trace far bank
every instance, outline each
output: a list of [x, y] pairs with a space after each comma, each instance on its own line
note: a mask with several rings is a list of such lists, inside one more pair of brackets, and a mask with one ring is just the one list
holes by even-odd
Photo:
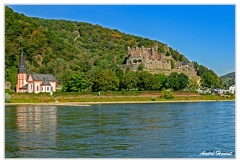
[[84, 92], [77, 93], [79, 92], [73, 93], [68, 92], [54, 93], [52, 97], [50, 94], [46, 93], [33, 94], [31, 93], [14, 93], [10, 94], [11, 96], [11, 103], [15, 104], [19, 104], [23, 103], [28, 104], [45, 104], [50, 105], [48, 104], [61, 105], [67, 103], [71, 104], [72, 103], [88, 104], [109, 103], [147, 103], [170, 102], [192, 102], [215, 101], [234, 101], [236, 96], [232, 95], [221, 96], [219, 95], [203, 95], [193, 92], [173, 92], [168, 94], [162, 92], [156, 91], [148, 92], [101, 92], [101, 95], [97, 92], [91, 93]]

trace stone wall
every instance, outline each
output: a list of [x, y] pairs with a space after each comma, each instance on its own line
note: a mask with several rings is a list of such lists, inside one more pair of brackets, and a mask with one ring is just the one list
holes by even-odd
[[[172, 57], [170, 56], [165, 56], [166, 52], [169, 50], [167, 45], [165, 43], [164, 48], [165, 53], [158, 53], [158, 46], [157, 44], [150, 48], [145, 48], [144, 46], [140, 47], [134, 47], [132, 48], [128, 47], [128, 56], [125, 60], [125, 64], [129, 66], [130, 68], [132, 67], [136, 68], [137, 67], [132, 65], [138, 64], [140, 63], [136, 63], [136, 60], [141, 60], [141, 64], [142, 62], [145, 66], [145, 69], [171, 69], [171, 61]], [[135, 59], [135, 63], [134, 61]]]
[[158, 47], [159, 46], [155, 45], [151, 48], [145, 48], [144, 46], [140, 47], [134, 47], [132, 48], [128, 47], [128, 57], [126, 57], [123, 64], [118, 67], [122, 68], [125, 71], [128, 66], [132, 71], [137, 71], [140, 64], [144, 64], [144, 70], [148, 71], [152, 73], [163, 73], [167, 75], [168, 75], [172, 72], [176, 72], [180, 73], [182, 72], [188, 75], [189, 76], [196, 76], [196, 74], [193, 63], [181, 62], [175, 62], [175, 67], [176, 68], [172, 69], [171, 64], [172, 57], [173, 56], [165, 56], [165, 55], [169, 50], [168, 45], [164, 43], [164, 52], [162, 53], [158, 53]]

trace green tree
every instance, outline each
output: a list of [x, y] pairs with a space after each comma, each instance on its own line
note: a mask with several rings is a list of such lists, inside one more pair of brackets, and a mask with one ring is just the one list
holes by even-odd
[[122, 83], [122, 87], [125, 89], [130, 90], [135, 89], [136, 91], [137, 87], [138, 79], [136, 72], [131, 71], [127, 73], [124, 78]]
[[106, 69], [106, 70], [99, 71], [101, 72], [98, 74], [96, 79], [93, 84], [93, 90], [96, 91], [117, 91], [119, 88], [119, 80], [115, 73], [111, 70], [110, 69]]
[[157, 74], [155, 75], [157, 79], [158, 83], [158, 87], [157, 90], [160, 90], [164, 88], [162, 87], [164, 87], [167, 80], [167, 76], [165, 74], [161, 73], [162, 74]]
[[190, 91], [196, 91], [199, 87], [199, 86], [196, 79], [191, 79], [190, 78], [189, 83], [187, 87]]
[[15, 90], [15, 89], [17, 82], [17, 76], [18, 72], [17, 74], [17, 68], [14, 66], [9, 67], [11, 68], [6, 69], [5, 78], [5, 80], [10, 82], [11, 84], [11, 89], [14, 90]]
[[86, 72], [85, 77], [88, 82], [90, 86], [91, 89], [93, 85], [95, 80], [97, 79], [97, 77], [101, 70], [97, 67], [93, 67], [88, 71]]
[[70, 79], [67, 83], [66, 86], [65, 84], [62, 90], [66, 92], [79, 92], [87, 90], [88, 87], [89, 89], [89, 85], [88, 83], [83, 77], [81, 72], [76, 72], [78, 73], [73, 74]]
[[167, 78], [166, 84], [164, 85], [168, 88], [171, 88], [176, 91], [177, 90], [184, 89], [186, 86], [187, 88], [187, 86], [189, 82], [189, 80], [188, 76], [183, 73], [178, 74], [177, 72], [172, 72]]
[[139, 90], [152, 90], [156, 89], [157, 79], [154, 75], [146, 71], [137, 71], [138, 82], [137, 85]]
[[5, 93], [5, 103], [11, 103], [11, 96], [7, 93]]
[[138, 70], [142, 71], [144, 68], [144, 64], [140, 64], [138, 67]]
[[174, 90], [179, 90], [181, 86], [179, 81], [178, 78], [178, 73], [174, 72], [173, 72], [167, 77], [166, 86], [168, 88], [172, 88]]
[[120, 81], [123, 80], [124, 76], [124, 71], [121, 69], [119, 68], [115, 70], [115, 73], [117, 77], [118, 77]]
[[206, 87], [213, 88], [216, 81], [215, 80], [214, 76], [209, 72], [206, 72], [202, 74], [201, 79], [201, 86]]
[[115, 73], [118, 78], [119, 78], [119, 83], [120, 81], [119, 86], [119, 90], [121, 90], [124, 77], [124, 71], [121, 69], [119, 68], [115, 70]]
[[203, 73], [201, 77], [201, 86], [211, 88], [220, 87], [220, 80], [219, 78], [216, 74], [209, 70], [209, 71]]
[[129, 67], [127, 67], [125, 71], [125, 75], [126, 74], [131, 71]]
[[179, 73], [181, 74], [178, 74], [178, 80], [180, 84], [180, 88], [178, 89], [183, 89], [187, 87], [189, 83], [189, 79], [188, 76], [183, 73]]
[[134, 59], [133, 62], [136, 63], [139, 61], [136, 59]]

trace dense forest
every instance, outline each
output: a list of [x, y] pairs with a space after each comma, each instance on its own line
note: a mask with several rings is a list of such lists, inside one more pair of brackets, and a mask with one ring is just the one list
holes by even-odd
[[[117, 66], [121, 64], [127, 55], [127, 47], [140, 46], [151, 47], [157, 43], [159, 52], [163, 52], [163, 43], [158, 41], [131, 35], [123, 33], [115, 29], [106, 28], [99, 25], [94, 25], [89, 23], [60, 20], [49, 20], [45, 19], [28, 17], [22, 14], [17, 13], [5, 5], [5, 80], [10, 81], [12, 85], [12, 89], [14, 89], [17, 82], [17, 69], [20, 58], [20, 52], [23, 51], [26, 65], [28, 73], [53, 73], [57, 79], [58, 84], [65, 86], [65, 90], [72, 91], [68, 89], [69, 83], [72, 78], [81, 76], [87, 83], [87, 85], [91, 85], [93, 90], [99, 90], [93, 86], [96, 79], [100, 72], [106, 71], [113, 72], [117, 77]], [[206, 78], [202, 80], [203, 86], [207, 86], [211, 87], [220, 85], [221, 80], [216, 74], [216, 73], [202, 65], [200, 65], [196, 62], [193, 62], [199, 76]], [[170, 47], [169, 48], [169, 52], [165, 55], [171, 55], [175, 61], [189, 61], [184, 55]], [[205, 80], [210, 80], [214, 79], [214, 83], [206, 83], [210, 81], [203, 82]], [[123, 76], [121, 78], [125, 77], [126, 73], [124, 72]], [[123, 80], [118, 78], [119, 81]]]

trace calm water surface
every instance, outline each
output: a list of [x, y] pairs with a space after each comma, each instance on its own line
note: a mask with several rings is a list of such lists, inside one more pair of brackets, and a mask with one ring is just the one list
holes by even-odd
[[24, 158], [93, 158], [97, 157], [112, 158], [198, 158], [210, 158], [214, 157], [225, 158], [235, 158], [235, 102], [201, 102], [197, 103], [171, 103], [149, 104], [125, 104], [103, 105], [81, 106], [5, 106], [5, 158], [17, 157]]

